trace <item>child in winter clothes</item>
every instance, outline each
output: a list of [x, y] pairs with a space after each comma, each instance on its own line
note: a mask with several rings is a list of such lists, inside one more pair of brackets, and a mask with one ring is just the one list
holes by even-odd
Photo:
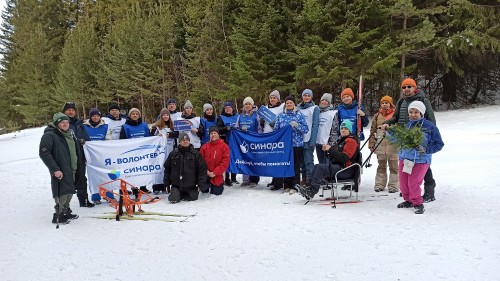
[[423, 118], [426, 110], [424, 103], [420, 101], [414, 101], [408, 106], [409, 122], [405, 125], [408, 129], [416, 126], [420, 127], [424, 135], [424, 141], [418, 148], [406, 149], [402, 149], [399, 153], [399, 170], [400, 190], [405, 201], [397, 205], [398, 208], [409, 208], [413, 206], [415, 214], [420, 214], [424, 213], [424, 207], [422, 198], [420, 185], [422, 184], [425, 175], [432, 161], [432, 154], [441, 150], [444, 145], [439, 131], [435, 124]]
[[291, 95], [285, 98], [285, 111], [279, 114], [275, 123], [274, 130], [277, 130], [286, 126], [292, 126], [293, 147], [294, 161], [294, 177], [284, 179], [283, 183], [285, 192], [287, 192], [291, 195], [297, 192], [300, 181], [300, 166], [303, 161], [303, 142], [304, 135], [309, 131], [305, 117], [296, 107], [294, 98]]
[[[377, 155], [378, 165], [375, 182], [375, 191], [378, 192], [385, 190], [386, 184], [388, 187], [389, 193], [393, 193], [398, 192], [399, 188], [398, 167], [398, 155], [395, 147], [385, 136], [385, 131], [377, 128], [393, 116], [395, 107], [393, 103], [393, 99], [387, 95], [381, 98], [379, 112], [376, 113], [373, 118], [370, 132], [369, 149]], [[389, 166], [390, 175], [389, 180], [387, 183], [387, 166]]]
[[365, 127], [369, 124], [369, 120], [364, 111], [364, 107], [362, 104], [360, 109], [358, 109], [358, 101], [353, 98], [355, 98], [352, 89], [346, 87], [341, 93], [341, 97], [342, 103], [338, 106], [338, 110], [340, 122], [347, 120], [351, 121], [353, 125], [353, 130], [352, 135], [360, 140], [364, 140], [363, 128], [361, 128], [359, 137], [357, 134], [358, 126], [357, 118], [358, 114], [361, 118], [361, 126]]

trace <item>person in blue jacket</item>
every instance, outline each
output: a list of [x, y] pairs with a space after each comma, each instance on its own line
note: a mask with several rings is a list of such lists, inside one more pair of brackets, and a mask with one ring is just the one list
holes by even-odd
[[[111, 140], [111, 130], [108, 129], [108, 125], [102, 119], [102, 114], [100, 110], [96, 108], [91, 108], [89, 111], [89, 119], [84, 122], [84, 127], [91, 141], [96, 141]], [[98, 192], [96, 193], [92, 193], [91, 198], [94, 204], [98, 205], [101, 204], [101, 197]], [[108, 197], [113, 197], [111, 192], [110, 194], [109, 192]]]
[[369, 123], [368, 116], [364, 112], [364, 106], [362, 105], [358, 109], [358, 102], [355, 98], [353, 91], [349, 88], [345, 88], [341, 93], [341, 99], [342, 103], [338, 107], [338, 112], [340, 124], [341, 123], [346, 120], [350, 120], [353, 124], [353, 128], [352, 135], [359, 139], [361, 141], [365, 139], [363, 132], [363, 128], [360, 128], [360, 133], [361, 134], [357, 135], [358, 125], [358, 114], [361, 118], [361, 126], [366, 127]]
[[[254, 100], [250, 97], [246, 97], [243, 101], [243, 107], [235, 125], [236, 127], [245, 132], [252, 132], [257, 133], [261, 132], [260, 119], [257, 113], [258, 110], [254, 103]], [[248, 187], [254, 188], [258, 184], [260, 180], [260, 176], [255, 176], [243, 175], [243, 179], [240, 186], [243, 187], [250, 186]]]
[[302, 174], [302, 178], [301, 185], [305, 186], [307, 181], [311, 178], [314, 165], [314, 153], [318, 132], [320, 117], [320, 112], [319, 108], [312, 100], [313, 96], [313, 92], [309, 89], [305, 89], [302, 93], [302, 101], [298, 107], [301, 113], [305, 116], [308, 127], [308, 132], [304, 134], [304, 160], [301, 166]]
[[207, 103], [203, 105], [203, 110], [204, 114], [200, 120], [201, 124], [200, 123], [202, 130], [201, 135], [201, 144], [203, 145], [206, 143], [210, 142], [210, 135], [209, 131], [210, 127], [218, 125], [217, 124], [217, 115], [212, 105], [208, 103]]
[[415, 214], [424, 214], [424, 209], [423, 200], [421, 194], [421, 186], [425, 175], [432, 161], [432, 154], [440, 151], [444, 145], [439, 130], [436, 125], [423, 117], [426, 110], [424, 103], [420, 101], [414, 101], [408, 106], [409, 120], [406, 126], [408, 128], [419, 127], [423, 133], [424, 137], [422, 144], [418, 147], [409, 149], [402, 149], [399, 153], [399, 170], [400, 190], [405, 201], [397, 205], [398, 208], [409, 208], [413, 207]]
[[129, 139], [146, 137], [150, 137], [150, 131], [147, 123], [143, 122], [140, 110], [136, 108], [131, 108], [129, 112], [127, 119], [121, 130], [120, 135], [120, 139]]
[[[120, 139], [129, 139], [146, 137], [150, 137], [150, 131], [147, 123], [143, 122], [140, 110], [136, 108], [129, 109], [129, 111], [127, 119], [121, 130], [120, 135]], [[140, 186], [140, 190], [146, 193], [150, 193], [152, 192], [145, 187], [147, 186]], [[138, 195], [135, 188], [133, 191], [136, 196]]]
[[[228, 101], [223, 104], [222, 110], [217, 119], [217, 126], [219, 129], [220, 138], [223, 139], [229, 146], [229, 134], [234, 127], [237, 121], [238, 121], [239, 115], [236, 111], [232, 102]], [[224, 182], [226, 186], [231, 186], [234, 184], [241, 184], [237, 180], [237, 174], [226, 171], [225, 176], [225, 180]]]
[[309, 130], [305, 116], [299, 111], [297, 109], [295, 105], [295, 100], [293, 96], [289, 96], [285, 98], [285, 108], [283, 113], [280, 113], [276, 119], [273, 130], [277, 130], [286, 126], [292, 126], [292, 139], [294, 163], [294, 177], [285, 178], [283, 182], [284, 190], [285, 194], [287, 192], [291, 195], [297, 192], [300, 181], [300, 166], [303, 161], [304, 141], [304, 136]]

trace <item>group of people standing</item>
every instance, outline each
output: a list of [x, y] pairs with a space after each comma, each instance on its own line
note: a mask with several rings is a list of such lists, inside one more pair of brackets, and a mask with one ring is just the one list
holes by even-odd
[[[228, 172], [230, 153], [227, 142], [229, 133], [235, 129], [245, 132], [266, 133], [288, 126], [292, 126], [292, 137], [294, 164], [294, 176], [289, 178], [274, 178], [270, 184], [271, 190], [281, 190], [292, 195], [297, 192], [309, 199], [319, 191], [321, 180], [350, 165], [359, 155], [359, 143], [364, 139], [362, 127], [366, 127], [369, 121], [362, 105], [358, 104], [352, 89], [346, 88], [340, 94], [341, 103], [337, 106], [332, 103], [333, 95], [327, 92], [321, 96], [319, 106], [314, 103], [312, 90], [304, 89], [298, 102], [294, 96], [287, 96], [282, 104], [279, 91], [275, 90], [270, 93], [267, 107], [276, 117], [271, 123], [259, 117], [258, 108], [251, 97], [243, 99], [243, 107], [239, 114], [232, 102], [226, 100], [218, 116], [211, 104], [203, 104], [203, 116], [197, 116], [190, 101], [186, 101], [181, 112], [177, 111], [176, 99], [168, 99], [166, 108], [161, 109], [156, 121], [150, 126], [143, 121], [141, 111], [136, 108], [129, 109], [127, 116], [123, 116], [117, 104], [112, 104], [104, 117], [99, 109], [93, 107], [89, 112], [89, 119], [84, 122], [76, 117], [76, 104], [69, 102], [64, 105], [62, 113], [56, 113], [41, 139], [40, 156], [51, 172], [52, 193], [56, 203], [53, 222], [65, 223], [79, 216], [72, 214], [69, 204], [72, 194], [76, 192], [81, 207], [92, 207], [101, 201], [99, 194], [92, 194], [92, 203], [88, 198], [83, 146], [86, 141], [96, 141], [126, 139], [155, 136], [165, 137], [168, 157], [164, 164], [164, 183], [152, 185], [153, 192], [169, 194], [168, 200], [173, 204], [183, 200], [196, 200], [200, 191], [220, 195], [226, 186], [237, 184], [236, 174]], [[435, 183], [430, 168], [431, 154], [440, 150], [443, 144], [435, 125], [435, 120], [430, 103], [421, 90], [417, 90], [414, 79], [405, 79], [402, 84], [403, 97], [395, 106], [390, 96], [383, 96], [379, 110], [373, 119], [368, 147], [377, 155], [379, 165], [375, 183], [375, 192], [383, 191], [387, 185], [389, 192], [396, 192], [400, 189], [405, 202], [398, 204], [399, 208], [414, 207], [423, 212], [422, 202], [435, 201], [434, 192]], [[412, 157], [414, 173], [402, 175], [404, 161], [413, 151], [396, 151], [385, 134], [388, 127], [397, 123], [406, 126], [420, 126], [426, 137], [418, 156]], [[260, 182], [260, 177], [244, 175], [241, 186], [255, 187]], [[174, 124], [175, 120], [187, 120], [191, 128], [182, 131], [176, 130]], [[425, 174], [424, 197], [420, 196], [419, 188]], [[352, 178], [352, 170], [346, 170], [339, 178]], [[151, 193], [145, 186], [140, 186], [142, 192]], [[319, 164], [314, 164], [315, 149]], [[388, 178], [386, 170], [388, 164], [390, 173]]]

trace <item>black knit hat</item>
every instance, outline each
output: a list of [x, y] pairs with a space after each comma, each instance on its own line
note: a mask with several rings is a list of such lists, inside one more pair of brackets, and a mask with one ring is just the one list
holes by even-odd
[[217, 132], [219, 135], [219, 130], [217, 126], [211, 126], [209, 129], [209, 134], [213, 132]]
[[96, 108], [91, 108], [89, 111], [89, 117], [92, 117], [94, 115], [100, 115], [98, 116], [102, 117], [102, 114], [100, 110]]
[[113, 110], [111, 109], [116, 109], [120, 111], [121, 110], [118, 104], [114, 103], [112, 103], [109, 107], [109, 111]]
[[296, 104], [295, 97], [292, 95], [290, 95], [286, 97], [285, 100], [285, 104], [286, 102], [286, 101], [290, 100], [295, 104]]
[[76, 104], [73, 102], [66, 102], [63, 107], [63, 112], [62, 110], [63, 114], [66, 110], [71, 108], [75, 110], [76, 112]]

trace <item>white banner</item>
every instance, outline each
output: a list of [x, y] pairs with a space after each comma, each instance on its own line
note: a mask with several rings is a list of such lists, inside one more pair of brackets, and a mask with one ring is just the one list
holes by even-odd
[[167, 157], [164, 137], [148, 137], [144, 138], [129, 139], [105, 141], [88, 141], [84, 146], [84, 150], [87, 162], [87, 175], [89, 188], [92, 194], [98, 193], [99, 185], [120, 178], [137, 187], [163, 183], [163, 178], [164, 170], [163, 165]]

